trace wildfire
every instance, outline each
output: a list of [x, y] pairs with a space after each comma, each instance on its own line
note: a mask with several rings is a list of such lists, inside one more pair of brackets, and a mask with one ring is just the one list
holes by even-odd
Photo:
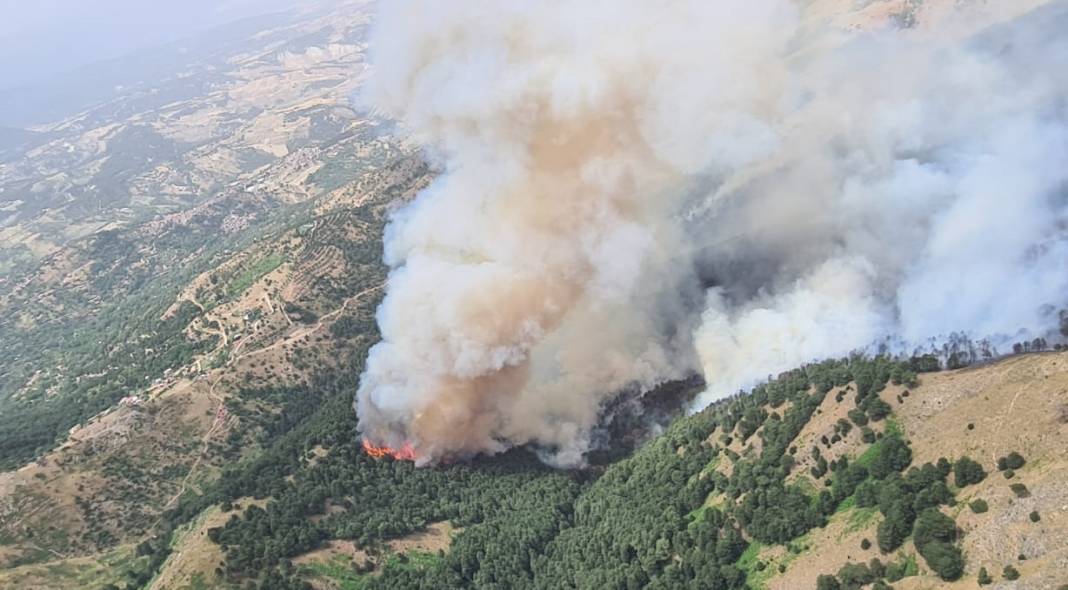
[[415, 451], [410, 443], [405, 442], [399, 450], [384, 446], [378, 446], [365, 439], [362, 442], [363, 449], [371, 457], [378, 459], [388, 456], [398, 460], [415, 461], [416, 457]]

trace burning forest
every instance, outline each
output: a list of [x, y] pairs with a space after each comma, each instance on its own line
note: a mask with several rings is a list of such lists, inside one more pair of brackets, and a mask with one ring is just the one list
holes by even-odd
[[671, 2], [428, 3], [404, 1], [382, 3], [371, 43], [375, 72], [363, 97], [372, 108], [401, 123], [441, 173], [429, 188], [394, 214], [386, 231], [384, 256], [392, 272], [377, 318], [382, 338], [369, 354], [355, 402], [366, 452], [415, 460], [421, 464], [535, 444], [554, 466], [583, 465], [605, 408], [624, 390], [646, 391], [697, 372], [708, 385], [692, 404], [697, 409], [791, 367], [860, 350], [916, 351], [938, 346], [954, 333], [1007, 349], [1014, 340], [1055, 337], [1068, 289], [1068, 121], [1068, 40], [1034, 20], [962, 38], [898, 29], [845, 32], [804, 22], [795, 3], [784, 0], [675, 1]]
[[396, 460], [411, 461], [416, 460], [416, 454], [414, 449], [408, 441], [404, 443], [397, 449], [376, 445], [364, 438], [362, 445], [364, 452], [371, 457], [378, 459], [390, 457]]

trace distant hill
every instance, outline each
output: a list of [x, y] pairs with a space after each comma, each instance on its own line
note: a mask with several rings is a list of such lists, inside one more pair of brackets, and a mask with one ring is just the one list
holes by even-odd
[[49, 80], [28, 85], [0, 90], [0, 124], [24, 127], [49, 123], [69, 117], [102, 103], [122, 97], [137, 88], [151, 88], [191, 67], [213, 64], [220, 65], [217, 60], [224, 58], [227, 52], [247, 44], [251, 35], [293, 21], [292, 15], [275, 14], [250, 18], [220, 26], [189, 38], [162, 46], [139, 51], [126, 56], [86, 65], [55, 76]]
[[42, 134], [20, 128], [0, 126], [0, 161], [10, 157], [43, 141], [46, 137]]

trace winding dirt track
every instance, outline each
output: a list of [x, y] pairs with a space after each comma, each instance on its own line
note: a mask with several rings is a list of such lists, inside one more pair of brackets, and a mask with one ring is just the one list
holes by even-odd
[[[223, 412], [225, 399], [216, 393], [216, 387], [226, 375], [220, 373], [211, 383], [206, 393], [215, 401], [214, 410], [215, 418], [210, 428], [201, 439], [202, 447], [195, 461], [183, 479], [178, 491], [163, 505], [163, 511], [172, 507], [187, 490], [208, 451], [212, 439], [218, 431], [226, 426], [229, 417]], [[349, 304], [383, 288], [386, 283], [382, 282], [375, 286], [364, 290], [346, 299], [337, 309], [324, 315], [313, 325], [301, 328], [270, 345], [240, 354], [232, 355], [220, 370], [231, 367], [240, 361], [269, 351], [280, 346], [293, 342], [316, 333], [346, 309]], [[234, 349], [235, 354], [245, 341], [241, 341]]]

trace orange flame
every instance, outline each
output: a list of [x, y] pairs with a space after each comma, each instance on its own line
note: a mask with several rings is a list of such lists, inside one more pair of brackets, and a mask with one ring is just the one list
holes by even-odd
[[389, 456], [396, 460], [415, 461], [416, 457], [415, 451], [410, 442], [405, 442], [399, 450], [384, 446], [378, 446], [363, 438], [362, 444], [364, 451], [370, 456], [374, 458], [379, 459]]

